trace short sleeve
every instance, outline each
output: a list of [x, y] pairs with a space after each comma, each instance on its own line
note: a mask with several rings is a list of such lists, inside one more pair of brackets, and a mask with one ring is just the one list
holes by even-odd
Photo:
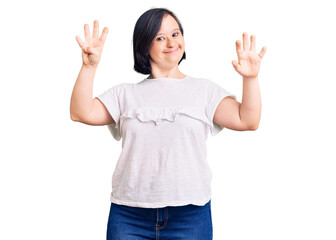
[[225, 128], [219, 125], [213, 121], [214, 115], [218, 106], [222, 99], [229, 96], [234, 98], [236, 100], [236, 96], [227, 91], [220, 86], [216, 83], [210, 80], [208, 80], [207, 87], [206, 86], [207, 92], [206, 91], [207, 96], [206, 109], [206, 114], [210, 123], [211, 123], [210, 131], [212, 136], [218, 135], [217, 134], [221, 131]]
[[107, 125], [109, 130], [114, 138], [118, 141], [121, 139], [120, 130], [120, 123], [119, 119], [121, 114], [121, 107], [120, 96], [122, 88], [122, 84], [119, 84], [109, 89], [103, 93], [97, 96], [97, 97], [105, 106], [114, 120], [116, 122], [115, 123]]

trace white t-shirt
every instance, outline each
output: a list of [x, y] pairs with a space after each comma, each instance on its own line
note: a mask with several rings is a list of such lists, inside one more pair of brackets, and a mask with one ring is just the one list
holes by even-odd
[[211, 186], [212, 174], [206, 159], [207, 154], [206, 141], [209, 130], [213, 136], [224, 128], [212, 121], [219, 102], [227, 96], [236, 97], [211, 80], [187, 76], [183, 79], [169, 78], [145, 79], [137, 83], [124, 83], [116, 85], [97, 97], [106, 107], [116, 123], [108, 126], [114, 138], [118, 141], [122, 138], [122, 149], [112, 179], [112, 192], [110, 198], [111, 202], [118, 204], [136, 207], [151, 208], [160, 208], [168, 206], [180, 206], [191, 204], [202, 206], [211, 199]]

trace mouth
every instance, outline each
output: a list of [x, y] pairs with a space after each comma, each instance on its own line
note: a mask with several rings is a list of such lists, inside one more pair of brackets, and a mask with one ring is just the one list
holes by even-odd
[[178, 48], [176, 49], [171, 51], [165, 52], [164, 53], [168, 54], [172, 54], [178, 51], [180, 49]]

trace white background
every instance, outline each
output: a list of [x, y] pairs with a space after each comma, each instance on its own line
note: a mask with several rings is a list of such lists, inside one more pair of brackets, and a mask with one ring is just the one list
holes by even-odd
[[214, 239], [241, 240], [251, 239], [262, 240], [336, 240], [336, 171], [335, 136], [336, 132], [335, 93], [336, 17], [332, 1], [243, 1], [239, 0], [231, 1], [124, 1], [40, 1], [2, 1], [0, 8], [1, 40], [0, 61], [1, 146], [0, 185], [1, 189], [0, 220], [0, 239], [70, 240], [105, 239], [106, 227], [110, 204], [111, 179], [122, 144], [113, 139], [106, 126], [91, 126], [71, 121], [69, 111], [71, 93], [81, 66], [81, 51], [75, 39], [76, 34], [84, 39], [84, 24], [88, 23], [92, 32], [94, 19], [99, 19], [101, 32], [106, 25], [110, 28], [99, 67], [95, 76], [93, 94], [97, 96], [114, 85], [125, 82], [135, 83], [146, 77], [133, 71], [132, 38], [135, 22], [142, 13], [152, 7], [166, 7], [174, 11], [181, 21], [185, 32], [187, 60], [180, 64], [182, 72], [192, 76], [209, 78], [236, 95], [240, 102], [242, 94], [242, 79], [233, 69], [231, 61], [236, 59], [235, 41], [241, 38], [244, 31], [256, 35], [258, 53], [265, 44], [268, 49], [262, 63], [259, 79], [262, 97], [262, 117], [258, 131], [240, 132], [224, 129], [217, 137], [208, 136], [208, 161], [213, 172], [212, 191], [212, 208]]

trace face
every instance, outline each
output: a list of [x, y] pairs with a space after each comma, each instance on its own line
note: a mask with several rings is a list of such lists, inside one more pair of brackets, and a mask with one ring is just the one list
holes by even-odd
[[174, 18], [169, 15], [165, 15], [162, 20], [161, 26], [159, 32], [153, 40], [152, 44], [149, 51], [150, 59], [151, 64], [153, 69], [153, 65], [163, 68], [171, 68], [176, 66], [181, 59], [185, 50], [184, 39], [180, 30], [178, 24]]

